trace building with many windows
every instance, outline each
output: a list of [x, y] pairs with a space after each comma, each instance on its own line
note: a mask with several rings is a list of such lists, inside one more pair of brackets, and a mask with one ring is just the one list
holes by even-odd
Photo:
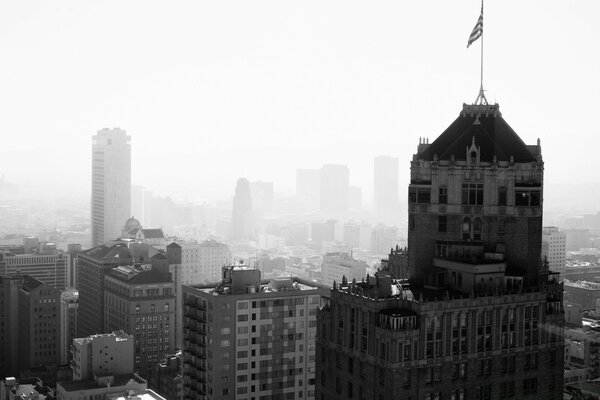
[[[35, 251], [26, 252], [18, 254], [13, 251], [0, 251], [0, 274], [6, 276], [16, 274], [23, 274], [31, 276], [39, 280], [44, 283], [52, 286], [59, 290], [63, 290], [67, 287], [69, 280], [69, 276], [70, 254], [57, 250], [55, 246], [46, 246], [42, 245], [39, 252], [36, 247]], [[25, 250], [22, 246], [19, 250]]]
[[135, 346], [134, 351], [134, 363], [135, 371], [143, 377], [147, 376], [150, 369], [161, 361], [168, 355], [174, 352], [175, 346], [175, 284], [172, 279], [169, 270], [168, 259], [164, 254], [159, 253], [152, 257], [150, 265], [138, 264], [115, 267], [105, 275], [104, 294], [104, 325], [107, 330], [121, 330], [133, 334]]
[[131, 137], [127, 135], [125, 131], [118, 128], [110, 129], [99, 130], [93, 138], [92, 151], [92, 190], [91, 213], [92, 246], [99, 246], [110, 240], [115, 240], [120, 237], [123, 224], [130, 216], [131, 200], [131, 148], [130, 141]]
[[547, 259], [550, 270], [560, 273], [560, 274], [562, 280], [566, 271], [566, 233], [562, 232], [556, 227], [543, 227], [542, 244], [542, 255]]
[[260, 270], [244, 266], [229, 266], [223, 268], [223, 279], [217, 286], [187, 285], [183, 287], [184, 303], [184, 399], [234, 399], [245, 400], [265, 398], [280, 399], [314, 399], [316, 314], [324, 296], [328, 296], [329, 290], [295, 278], [282, 278], [262, 282]]
[[564, 354], [562, 287], [557, 273], [549, 271], [541, 256], [543, 168], [540, 143], [527, 146], [502, 118], [498, 105], [464, 105], [457, 119], [433, 143], [422, 139], [411, 163], [411, 178], [409, 188], [408, 279], [392, 280], [389, 275], [381, 274], [361, 282], [346, 282], [333, 288], [329, 304], [319, 312], [319, 333], [317, 341], [317, 394], [320, 399], [390, 399], [403, 398], [437, 400], [516, 398], [553, 400], [562, 399]]

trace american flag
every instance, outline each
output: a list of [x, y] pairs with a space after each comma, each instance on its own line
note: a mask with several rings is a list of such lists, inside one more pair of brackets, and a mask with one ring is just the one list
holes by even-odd
[[475, 41], [482, 36], [483, 30], [483, 2], [480, 15], [475, 26], [472, 31], [468, 40], [467, 48]]

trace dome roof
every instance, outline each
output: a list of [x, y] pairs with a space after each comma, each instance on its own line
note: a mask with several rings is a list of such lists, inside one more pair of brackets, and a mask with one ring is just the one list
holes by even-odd
[[140, 229], [141, 228], [141, 224], [138, 220], [133, 217], [130, 217], [126, 222], [124, 226], [124, 231], [127, 232], [131, 231], [131, 230], [136, 228]]

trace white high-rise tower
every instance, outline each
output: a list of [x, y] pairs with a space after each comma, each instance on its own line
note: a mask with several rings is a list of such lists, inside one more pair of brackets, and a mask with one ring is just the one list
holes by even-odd
[[102, 129], [93, 137], [92, 154], [92, 192], [91, 215], [92, 246], [97, 246], [119, 237], [124, 223], [130, 217], [131, 199], [131, 153], [130, 138], [125, 131], [118, 128], [112, 129]]

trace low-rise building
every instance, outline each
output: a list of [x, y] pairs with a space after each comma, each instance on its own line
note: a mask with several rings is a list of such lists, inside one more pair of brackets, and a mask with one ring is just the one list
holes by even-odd
[[133, 393], [147, 391], [147, 382], [136, 374], [126, 374], [124, 375], [97, 375], [90, 379], [67, 381], [58, 382], [56, 390], [57, 396], [57, 400], [92, 400], [103, 399], [122, 396], [127, 397]]
[[133, 336], [127, 334], [122, 331], [116, 331], [110, 334], [100, 334], [94, 335], [84, 338], [73, 339], [71, 367], [73, 371], [73, 380], [93, 380], [94, 376], [109, 375], [125, 375], [134, 373], [134, 341]]

